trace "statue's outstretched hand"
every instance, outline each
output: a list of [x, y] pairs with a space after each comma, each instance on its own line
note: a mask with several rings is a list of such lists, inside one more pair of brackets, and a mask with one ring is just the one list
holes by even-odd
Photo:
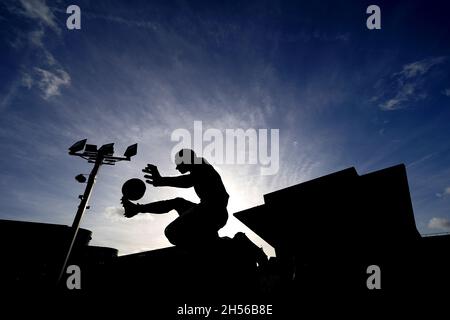
[[130, 218], [138, 214], [140, 209], [140, 206], [141, 205], [132, 203], [132, 202], [125, 198], [122, 198], [121, 201], [122, 204], [124, 209], [124, 216], [128, 218]]
[[142, 171], [148, 174], [144, 175], [144, 178], [146, 178], [146, 182], [154, 186], [160, 186], [161, 180], [162, 179], [160, 174], [156, 166], [152, 164], [147, 164], [146, 169], [145, 167]]

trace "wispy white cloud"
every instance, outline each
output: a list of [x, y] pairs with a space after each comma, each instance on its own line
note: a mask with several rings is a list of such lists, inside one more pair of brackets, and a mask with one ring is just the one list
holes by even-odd
[[323, 31], [319, 30], [315, 30], [311, 32], [309, 31], [303, 30], [295, 33], [277, 34], [270, 35], [272, 38], [276, 37], [278, 41], [287, 42], [299, 42], [297, 41], [306, 42], [314, 41], [329, 42], [348, 42], [350, 39], [350, 33], [330, 33]]
[[[109, 14], [102, 14], [90, 12], [87, 10], [83, 10], [83, 19], [89, 19], [102, 20], [107, 22], [119, 24], [126, 27], [133, 27], [151, 30], [156, 30], [161, 27], [157, 22], [146, 20], [139, 20], [127, 19], [123, 17], [115, 15]], [[52, 7], [52, 10], [56, 12], [65, 14], [66, 11], [58, 7]]]
[[425, 99], [428, 94], [423, 88], [423, 85], [426, 80], [427, 75], [433, 67], [444, 63], [447, 59], [447, 57], [433, 57], [404, 65], [401, 71], [393, 74], [390, 79], [394, 83], [389, 83], [384, 86], [381, 93], [371, 98], [371, 101], [378, 101], [380, 109], [390, 111], [408, 107], [408, 103]]
[[408, 168], [411, 168], [420, 165], [429, 160], [433, 158], [436, 154], [437, 153], [430, 153], [432, 154], [428, 154], [416, 160], [415, 160], [408, 164]]
[[109, 206], [105, 208], [104, 212], [105, 216], [114, 220], [122, 219], [123, 217], [124, 211], [123, 207]]
[[435, 57], [433, 58], [425, 59], [408, 64], [404, 66], [403, 67], [402, 71], [397, 74], [401, 76], [405, 79], [409, 79], [426, 74], [433, 66], [443, 63], [446, 59], [446, 57]]
[[448, 89], [444, 89], [442, 93], [443, 94], [448, 97], [450, 97], [450, 88], [446, 88]]
[[60, 88], [64, 86], [69, 86], [71, 81], [70, 75], [62, 69], [56, 69], [51, 71], [36, 67], [35, 70], [38, 75], [38, 80], [37, 85], [41, 90], [43, 95], [42, 95], [44, 99], [48, 99], [51, 97], [56, 96], [60, 94]]
[[158, 28], [158, 24], [154, 22], [150, 21], [139, 21], [128, 19], [123, 18], [118, 16], [96, 14], [88, 12], [85, 12], [83, 15], [84, 17], [89, 19], [89, 18], [102, 20], [106, 21], [120, 24], [129, 27], [134, 27], [153, 30], [157, 30]]
[[28, 36], [29, 41], [33, 46], [42, 48], [44, 47], [43, 42], [43, 38], [45, 33], [43, 29], [37, 29], [32, 31], [31, 31]]
[[35, 26], [30, 30], [21, 30], [17, 33], [16, 38], [11, 44], [16, 50], [30, 50], [35, 59], [30, 59], [31, 62], [26, 62], [20, 67], [24, 70], [31, 70], [23, 73], [21, 79], [15, 83], [8, 95], [3, 98], [1, 104], [2, 109], [6, 108], [13, 100], [16, 94], [20, 94], [20, 86], [30, 89], [36, 87], [40, 92], [41, 97], [46, 100], [61, 94], [61, 88], [70, 86], [71, 80], [70, 75], [47, 47], [45, 41], [47, 30], [51, 30], [60, 35], [60, 28], [57, 23], [53, 10], [47, 4], [45, 0], [21, 0], [15, 3], [11, 3], [6, 7], [10, 12], [19, 16], [19, 17], [31, 19], [36, 22]]
[[44, 26], [49, 28], [58, 33], [61, 32], [56, 22], [55, 16], [44, 0], [20, 0], [21, 8], [15, 11], [21, 14], [26, 17], [35, 20]]
[[430, 229], [434, 229], [444, 231], [450, 231], [450, 220], [446, 218], [433, 217], [429, 222], [428, 224], [428, 228]]
[[[105, 208], [104, 213], [105, 217], [114, 221], [128, 220], [129, 218], [124, 217], [124, 208], [121, 206], [109, 206]], [[134, 217], [133, 216], [133, 220], [149, 220], [153, 221], [155, 218], [150, 214], [141, 214]]]
[[398, 109], [403, 107], [403, 103], [408, 101], [411, 97], [412, 98], [416, 91], [416, 85], [411, 83], [410, 84], [406, 84], [400, 87], [396, 95], [392, 98], [380, 104], [380, 108], [384, 110], [393, 110]]
[[436, 193], [436, 196], [439, 198], [450, 196], [450, 187], [446, 187], [443, 191], [443, 192]]
[[8, 107], [14, 98], [17, 93], [20, 86], [20, 83], [16, 81], [14, 81], [7, 89], [5, 94], [3, 94], [0, 98], [0, 111], [2, 111]]

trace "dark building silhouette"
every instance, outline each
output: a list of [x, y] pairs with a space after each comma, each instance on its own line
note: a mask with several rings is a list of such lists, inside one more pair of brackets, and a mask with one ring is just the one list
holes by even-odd
[[377, 265], [381, 268], [383, 293], [396, 293], [401, 292], [416, 293], [437, 288], [448, 288], [449, 280], [447, 259], [443, 256], [450, 246], [450, 236], [421, 237], [416, 227], [409, 190], [405, 166], [399, 165], [359, 176], [354, 168], [350, 168], [264, 195], [264, 205], [259, 206], [235, 213], [236, 217], [275, 248], [277, 258], [272, 260], [273, 267], [279, 276], [278, 288], [293, 290], [289, 295], [336, 292], [358, 295], [371, 293], [366, 284], [368, 266]]
[[[4, 289], [11, 288], [17, 291], [25, 290], [38, 291], [55, 290], [56, 281], [72, 236], [71, 228], [63, 225], [20, 221], [0, 220], [0, 250], [1, 254], [0, 281]], [[117, 257], [117, 249], [93, 246], [88, 246], [93, 232], [81, 228], [78, 232], [72, 255], [69, 264], [75, 264], [83, 268], [92, 268], [103, 265], [112, 259]]]

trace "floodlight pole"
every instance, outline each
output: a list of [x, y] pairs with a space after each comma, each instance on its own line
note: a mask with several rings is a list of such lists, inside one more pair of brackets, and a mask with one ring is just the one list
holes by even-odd
[[79, 206], [71, 228], [72, 235], [71, 238], [70, 245], [66, 254], [65, 259], [58, 278], [58, 284], [59, 286], [66, 270], [67, 264], [71, 254], [76, 238], [79, 228], [80, 223], [83, 215], [85, 211], [95, 183], [97, 175], [101, 165], [103, 164], [104, 157], [103, 154], [99, 153], [95, 162], [95, 164], [88, 178], [87, 185]]
[[95, 163], [88, 179], [86, 188], [80, 203], [70, 231], [71, 231], [70, 245], [69, 246], [57, 280], [57, 286], [60, 287], [62, 286], [61, 282], [63, 278], [73, 247], [75, 243], [81, 220], [86, 208], [91, 195], [100, 166], [104, 164], [113, 165], [117, 162], [122, 161], [130, 161], [132, 157], [137, 154], [137, 144], [132, 145], [127, 148], [123, 157], [118, 157], [114, 156], [114, 143], [105, 144], [98, 151], [96, 145], [87, 145], [86, 143], [87, 139], [83, 139], [72, 145], [69, 149], [69, 155], [78, 156], [86, 160], [90, 163]]

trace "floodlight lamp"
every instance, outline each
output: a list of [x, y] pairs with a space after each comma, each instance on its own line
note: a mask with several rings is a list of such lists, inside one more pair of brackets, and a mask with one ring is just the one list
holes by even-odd
[[86, 144], [84, 151], [87, 152], [92, 152], [90, 153], [97, 152], [97, 146], [95, 145], [90, 144]]
[[85, 183], [87, 180], [85, 176], [83, 175], [85, 174], [80, 174], [75, 177], [76, 181], [78, 181], [80, 183]]
[[87, 140], [88, 139], [84, 139], [82, 140], [81, 140], [72, 145], [69, 149], [69, 153], [73, 154], [75, 153], [83, 150], [86, 144]]
[[129, 159], [137, 154], [137, 143], [132, 145], [128, 146], [124, 154], [125, 157]]
[[114, 143], [110, 143], [108, 144], [102, 145], [98, 151], [100, 153], [104, 155], [113, 155], [114, 153]]

